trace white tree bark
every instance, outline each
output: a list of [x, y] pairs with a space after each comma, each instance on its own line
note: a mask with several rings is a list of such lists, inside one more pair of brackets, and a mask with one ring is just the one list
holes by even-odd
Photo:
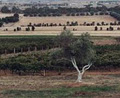
[[87, 69], [88, 70], [92, 65], [92, 63], [88, 63], [88, 65], [86, 65], [82, 68], [81, 72], [79, 69], [76, 62], [75, 58], [71, 58], [71, 61], [73, 65], [74, 66], [78, 73], [78, 77], [76, 82], [82, 82], [82, 79], [83, 75]]

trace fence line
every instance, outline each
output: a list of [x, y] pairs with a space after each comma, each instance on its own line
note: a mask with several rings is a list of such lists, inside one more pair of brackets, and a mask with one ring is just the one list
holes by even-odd
[[2, 55], [15, 54], [22, 53], [20, 54], [25, 53], [36, 52], [42, 50], [47, 50], [55, 48], [60, 48], [60, 46], [54, 46], [52, 47], [48, 46], [45, 48], [46, 47], [37, 48], [36, 45], [33, 49], [33, 47], [28, 47], [24, 49], [24, 48], [17, 49], [19, 48], [13, 48], [13, 50], [9, 50], [5, 49], [3, 53], [0, 54]]

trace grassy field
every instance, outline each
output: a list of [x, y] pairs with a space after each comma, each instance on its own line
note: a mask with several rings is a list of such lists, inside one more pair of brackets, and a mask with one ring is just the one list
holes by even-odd
[[120, 72], [118, 71], [114, 72], [87, 72], [84, 76], [83, 83], [75, 83], [76, 77], [76, 72], [65, 72], [60, 76], [56, 75], [58, 74], [54, 72], [54, 74], [50, 75], [49, 73], [46, 77], [40, 76], [1, 76], [0, 79], [0, 94], [1, 98], [103, 98], [101, 97], [107, 98], [105, 97], [114, 98], [119, 98], [120, 96], [120, 92], [119, 94], [120, 88]]

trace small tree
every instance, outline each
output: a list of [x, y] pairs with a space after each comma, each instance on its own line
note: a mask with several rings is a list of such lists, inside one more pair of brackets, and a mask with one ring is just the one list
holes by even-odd
[[[72, 34], [69, 32], [68, 34], [68, 31], [63, 31], [65, 32], [62, 32], [60, 36], [59, 36], [61, 44], [65, 43], [66, 44], [62, 46], [62, 49], [58, 50], [59, 52], [55, 52], [54, 52], [52, 56], [55, 56], [55, 58], [63, 58], [63, 57], [67, 59], [67, 60], [71, 62], [75, 69], [77, 70], [78, 74], [77, 82], [82, 82], [82, 79], [83, 75], [87, 69], [88, 70], [92, 65], [93, 61], [95, 52], [94, 52], [93, 48], [93, 44], [90, 40], [90, 35], [88, 33], [84, 34], [82, 34], [80, 38], [78, 40], [74, 41], [72, 40], [73, 38]], [[81, 65], [83, 65], [86, 64], [88, 65], [82, 66]], [[80, 71], [80, 67], [83, 69], [81, 70]], [[80, 65], [80, 66], [78, 66], [77, 63]], [[64, 35], [64, 40], [63, 38]], [[62, 43], [61, 41], [62, 39]], [[61, 52], [60, 54], [60, 50]]]
[[1, 12], [4, 13], [10, 13], [11, 12], [7, 6], [4, 6], [1, 8]]
[[17, 12], [16, 14], [15, 12], [14, 17], [19, 18], [19, 14]]
[[66, 30], [66, 26], [64, 26], [63, 30]]
[[3, 22], [1, 21], [0, 23], [0, 27], [2, 27], [3, 26]]
[[100, 31], [104, 30], [102, 29], [104, 28], [100, 27]]
[[98, 29], [97, 25], [95, 28], [95, 31], [99, 30]]
[[36, 30], [35, 29], [34, 25], [33, 27], [32, 25], [32, 31]]

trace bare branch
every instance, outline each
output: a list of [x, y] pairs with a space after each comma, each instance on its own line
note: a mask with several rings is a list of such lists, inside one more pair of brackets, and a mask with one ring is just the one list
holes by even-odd
[[82, 69], [82, 73], [83, 75], [85, 71], [89, 69], [92, 65], [92, 63], [88, 63], [90, 64], [84, 66]]
[[73, 65], [76, 69], [78, 72], [79, 74], [80, 72], [80, 71], [76, 63], [75, 58], [71, 58], [71, 61]]

